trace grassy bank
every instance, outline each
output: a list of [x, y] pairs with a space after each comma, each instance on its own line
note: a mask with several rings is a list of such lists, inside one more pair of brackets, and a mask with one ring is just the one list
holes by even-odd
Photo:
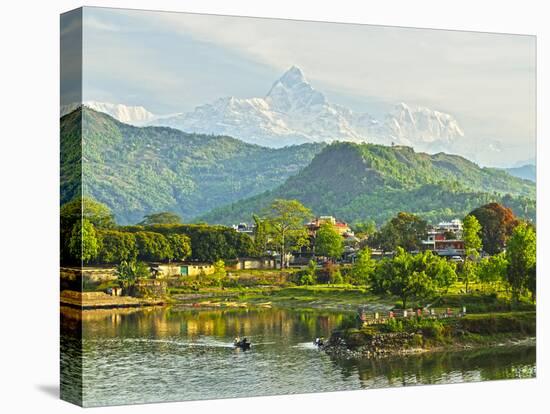
[[394, 298], [382, 298], [369, 292], [366, 288], [347, 285], [314, 285], [312, 286], [272, 286], [205, 288], [197, 292], [174, 289], [169, 289], [172, 296], [179, 304], [199, 304], [203, 302], [213, 303], [236, 302], [250, 306], [270, 304], [279, 307], [288, 307], [296, 309], [312, 308], [335, 309], [349, 311], [356, 311], [359, 306], [367, 305], [374, 311], [388, 310], [393, 307]]
[[516, 312], [473, 314], [461, 317], [436, 319], [417, 317], [405, 319], [393, 319], [380, 324], [375, 324], [359, 328], [350, 328], [338, 330], [333, 333], [326, 348], [328, 352], [338, 355], [347, 354], [357, 357], [431, 351], [446, 349], [489, 346], [523, 338], [536, 336], [536, 313], [532, 311]]

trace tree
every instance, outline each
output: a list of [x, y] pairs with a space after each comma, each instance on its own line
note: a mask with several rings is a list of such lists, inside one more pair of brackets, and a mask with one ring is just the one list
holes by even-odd
[[427, 223], [416, 215], [404, 212], [400, 212], [397, 216], [393, 218], [380, 229], [373, 238], [371, 245], [382, 248], [385, 251], [395, 251], [397, 247], [401, 247], [407, 251], [418, 250], [421, 244], [421, 240], [425, 237], [426, 233]]
[[479, 278], [481, 282], [490, 286], [498, 282], [506, 279], [508, 263], [506, 256], [507, 255], [503, 252], [496, 255], [486, 258], [482, 259], [479, 264], [478, 271]]
[[225, 277], [226, 275], [225, 263], [223, 260], [219, 259], [214, 264], [214, 274], [219, 277]]
[[61, 207], [60, 211], [60, 215], [62, 222], [67, 222], [73, 224], [80, 220], [85, 219], [94, 225], [95, 228], [113, 228], [115, 224], [114, 216], [108, 206], [89, 197], [80, 197], [72, 200]]
[[529, 225], [525, 223], [521, 223], [515, 227], [507, 244], [506, 257], [508, 263], [507, 274], [507, 278], [512, 290], [513, 298], [517, 301], [522, 292], [531, 285], [531, 291], [533, 294], [536, 290], [536, 282], [532, 281], [534, 275], [536, 278], [536, 235], [534, 229]]
[[[72, 237], [76, 226], [80, 227], [85, 219], [89, 223], [96, 229], [114, 228], [115, 224], [113, 216], [109, 208], [105, 205], [87, 197], [82, 198], [78, 197], [62, 205], [60, 211], [60, 255], [62, 263], [81, 263], [82, 260], [81, 253], [86, 253], [79, 250], [81, 247], [74, 244], [76, 239]], [[81, 227], [78, 231], [82, 232]]]
[[262, 256], [266, 254], [268, 239], [267, 221], [254, 214], [253, 219], [255, 225], [254, 230], [254, 244], [253, 251], [255, 256]]
[[298, 283], [301, 285], [311, 285], [315, 284], [316, 280], [317, 265], [315, 261], [311, 260], [305, 270], [301, 272], [299, 276]]
[[340, 259], [344, 251], [344, 238], [339, 234], [334, 225], [328, 222], [321, 225], [315, 236], [315, 253], [320, 256], [324, 256], [334, 260]]
[[480, 236], [481, 230], [481, 226], [475, 215], [470, 214], [465, 217], [463, 221], [463, 236], [465, 251], [465, 261], [462, 274], [465, 282], [465, 289], [468, 293], [469, 286], [477, 277], [476, 263], [479, 257], [482, 246], [482, 241]]
[[134, 259], [129, 261], [123, 261], [116, 266], [115, 272], [120, 285], [124, 288], [127, 289], [135, 285], [136, 281], [140, 279], [144, 279], [150, 277], [150, 269], [145, 263], [141, 262], [136, 262]]
[[429, 250], [415, 256], [415, 258], [418, 267], [426, 273], [431, 280], [433, 280], [437, 288], [441, 289], [446, 293], [451, 286], [457, 281], [456, 264], [445, 259], [435, 254], [434, 254]]
[[376, 262], [371, 256], [371, 250], [367, 247], [358, 252], [356, 260], [352, 267], [351, 273], [352, 277], [354, 283], [361, 284], [367, 284], [375, 270], [376, 266]]
[[310, 210], [304, 206], [297, 200], [292, 200], [276, 199], [271, 205], [266, 219], [268, 224], [269, 233], [272, 242], [278, 249], [281, 259], [281, 269], [285, 269], [285, 255], [289, 250], [299, 248], [308, 244], [308, 234], [304, 225], [305, 221], [311, 218], [312, 214]]
[[429, 251], [415, 255], [410, 254], [399, 246], [393, 259], [387, 258], [379, 262], [371, 276], [371, 290], [376, 293], [387, 293], [399, 296], [405, 309], [410, 298], [423, 299], [434, 294], [438, 288], [446, 289], [456, 281], [456, 272], [453, 264]]
[[375, 234], [376, 230], [376, 225], [374, 221], [372, 220], [368, 220], [370, 221], [360, 222], [357, 223], [352, 226], [356, 235], [359, 237], [369, 237]]
[[180, 216], [175, 213], [171, 212], [160, 212], [158, 213], [154, 213], [144, 216], [144, 219], [137, 225], [167, 224], [182, 224], [182, 220]]
[[101, 246], [98, 257], [100, 263], [113, 263], [130, 262], [136, 259], [138, 252], [136, 245], [136, 240], [134, 234], [120, 231], [103, 229], [98, 231], [98, 234], [101, 241]]
[[138, 251], [137, 256], [139, 260], [148, 261], [164, 261], [172, 258], [173, 254], [170, 243], [166, 237], [160, 233], [145, 231], [142, 231], [134, 233], [137, 250]]
[[191, 243], [190, 239], [187, 235], [181, 234], [170, 234], [166, 237], [170, 247], [171, 255], [169, 259], [171, 260], [182, 261], [189, 257], [192, 253], [191, 248]]
[[397, 247], [397, 252], [393, 259], [383, 259], [377, 267], [376, 271], [371, 279], [371, 289], [376, 293], [387, 293], [398, 296], [401, 299], [403, 308], [406, 308], [409, 299], [429, 296], [435, 292], [435, 284], [428, 276], [425, 271], [416, 268], [413, 256], [401, 247]]
[[481, 233], [482, 243], [484, 251], [492, 255], [496, 254], [504, 250], [506, 243], [518, 221], [512, 211], [512, 210], [498, 203], [489, 203], [478, 208], [472, 211], [469, 215], [475, 216], [482, 228]]
[[69, 249], [74, 257], [84, 263], [87, 263], [96, 258], [99, 251], [100, 243], [96, 235], [95, 227], [86, 218], [81, 221], [78, 221], [73, 227], [73, 228], [69, 244]]

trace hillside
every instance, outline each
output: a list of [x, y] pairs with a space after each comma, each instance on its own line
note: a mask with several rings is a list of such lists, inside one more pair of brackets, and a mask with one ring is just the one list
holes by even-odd
[[187, 221], [216, 207], [258, 194], [279, 185], [302, 169], [323, 148], [324, 144], [307, 144], [276, 149], [250, 144], [225, 136], [191, 134], [165, 127], [151, 127], [139, 128], [122, 123], [107, 115], [84, 107], [61, 118], [62, 182], [62, 202], [66, 202], [80, 193], [80, 169], [77, 161], [80, 157], [80, 124], [82, 123], [83, 144], [82, 149], [82, 190], [84, 195], [89, 196], [108, 205], [114, 211], [117, 221], [122, 224], [134, 223], [142, 219], [144, 214], [161, 211], [172, 211], [179, 214]]
[[336, 143], [324, 148], [307, 167], [280, 186], [257, 196], [215, 210], [199, 218], [206, 222], [227, 224], [242, 221], [249, 221], [252, 213], [259, 213], [277, 198], [294, 198], [299, 200], [319, 215], [329, 214], [350, 222], [372, 219], [380, 223], [402, 210], [419, 214], [430, 220], [437, 220], [463, 216], [474, 208], [491, 201], [499, 201], [511, 207], [521, 216], [527, 215], [534, 219], [535, 205], [535, 185], [531, 182], [514, 177], [501, 170], [480, 167], [462, 157], [441, 153], [433, 155], [415, 152], [412, 148], [399, 146], [392, 147], [370, 144]]
[[509, 168], [505, 169], [509, 174], [519, 178], [526, 179], [531, 181], [536, 182], [536, 166], [532, 164], [527, 164], [522, 166]]

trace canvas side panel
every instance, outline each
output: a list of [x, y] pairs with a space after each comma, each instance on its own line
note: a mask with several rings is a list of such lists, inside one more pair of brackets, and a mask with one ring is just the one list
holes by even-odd
[[82, 113], [81, 109], [82, 99], [82, 9], [77, 9], [61, 15], [60, 22], [60, 230], [60, 393], [61, 399], [81, 406], [83, 402], [82, 369], [82, 320], [81, 316], [82, 268], [82, 201], [81, 197], [82, 185]]

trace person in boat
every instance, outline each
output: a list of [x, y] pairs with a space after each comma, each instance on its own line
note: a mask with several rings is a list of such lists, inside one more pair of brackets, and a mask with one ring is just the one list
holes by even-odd
[[314, 344], [317, 346], [322, 346], [323, 344], [323, 339], [318, 337], [318, 338], [315, 339]]

